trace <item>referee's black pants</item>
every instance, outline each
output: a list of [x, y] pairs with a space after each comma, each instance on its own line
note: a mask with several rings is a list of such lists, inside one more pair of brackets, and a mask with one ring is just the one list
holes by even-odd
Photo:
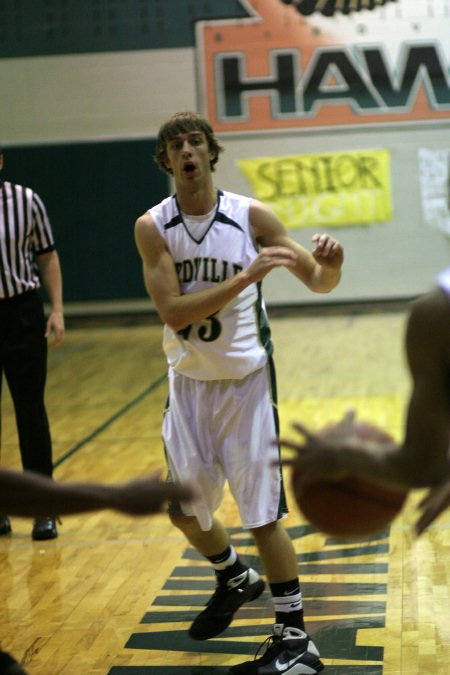
[[[52, 446], [49, 425], [45, 406], [44, 397], [47, 369], [47, 341], [45, 337], [46, 322], [42, 302], [37, 291], [32, 291], [11, 298], [0, 300], [0, 375], [4, 373], [14, 405], [23, 469], [34, 471], [51, 477], [53, 472], [52, 457]], [[2, 376], [0, 377], [0, 397], [1, 393]]]

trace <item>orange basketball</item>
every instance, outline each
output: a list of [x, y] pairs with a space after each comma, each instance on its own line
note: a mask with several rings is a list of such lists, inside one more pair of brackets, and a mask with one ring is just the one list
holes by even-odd
[[[317, 530], [334, 537], [348, 539], [354, 539], [373, 536], [388, 526], [403, 508], [407, 495], [407, 491], [388, 488], [355, 476], [349, 476], [339, 481], [325, 481], [315, 482], [300, 490], [298, 484], [299, 471], [294, 467], [292, 474], [292, 489], [299, 508], [303, 515]], [[357, 432], [362, 439], [391, 443], [394, 439], [383, 430], [369, 423], [356, 422]]]

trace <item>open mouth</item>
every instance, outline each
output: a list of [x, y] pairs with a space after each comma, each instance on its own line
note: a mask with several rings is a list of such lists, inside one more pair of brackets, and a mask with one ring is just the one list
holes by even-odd
[[195, 170], [195, 165], [191, 162], [187, 162], [184, 166], [184, 172], [189, 173], [187, 174], [194, 172]]

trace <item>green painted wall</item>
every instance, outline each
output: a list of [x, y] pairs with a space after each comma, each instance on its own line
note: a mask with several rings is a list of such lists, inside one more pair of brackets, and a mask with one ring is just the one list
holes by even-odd
[[134, 243], [134, 223], [136, 218], [168, 194], [168, 180], [153, 161], [154, 140], [121, 141], [31, 146], [5, 148], [5, 165], [2, 174], [3, 179], [32, 187], [44, 201], [52, 224], [63, 269], [65, 301], [111, 300], [147, 297], [143, 282], [141, 262]]
[[11, 57], [149, 49], [193, 47], [195, 42], [194, 36], [195, 22], [202, 19], [221, 18], [241, 18], [249, 15], [238, 0], [0, 0], [0, 57]]

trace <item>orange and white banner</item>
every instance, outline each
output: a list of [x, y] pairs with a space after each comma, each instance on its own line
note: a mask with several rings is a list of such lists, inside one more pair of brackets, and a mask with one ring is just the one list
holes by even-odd
[[294, 4], [276, 0], [240, 0], [249, 14], [246, 18], [206, 20], [196, 24], [196, 31], [199, 95], [201, 107], [217, 132], [247, 133], [251, 132], [350, 127], [427, 123], [437, 120], [448, 120], [450, 112], [450, 25], [447, 0], [408, 0], [344, 16], [328, 17], [317, 14], [300, 18]]

